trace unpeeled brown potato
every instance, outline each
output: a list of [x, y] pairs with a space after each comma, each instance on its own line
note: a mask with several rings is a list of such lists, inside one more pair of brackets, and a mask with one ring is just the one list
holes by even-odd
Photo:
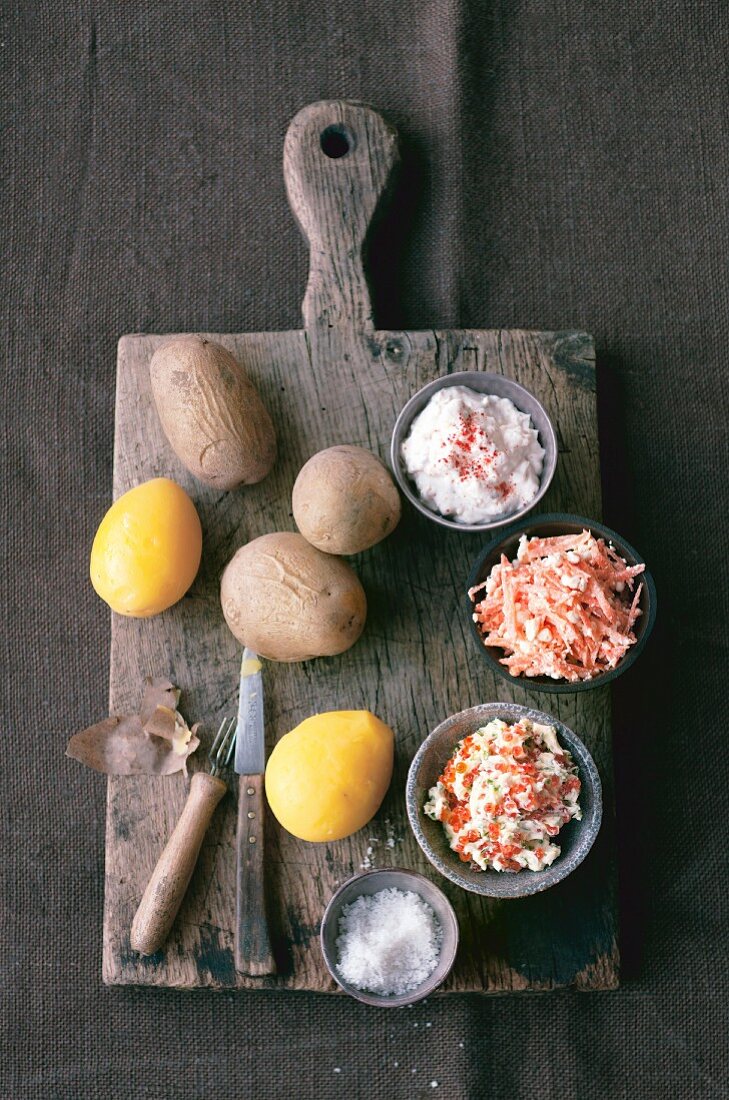
[[378, 543], [393, 531], [400, 519], [401, 507], [398, 491], [388, 470], [374, 454], [358, 446], [340, 445], [320, 451], [307, 461], [300, 471], [293, 488], [292, 501], [294, 519], [302, 535], [315, 547], [330, 554], [356, 554]]
[[360, 636], [366, 620], [366, 596], [358, 578], [348, 564], [313, 547], [299, 533], [275, 532], [256, 538], [238, 550], [225, 569], [221, 583], [221, 604], [228, 627], [241, 643], [267, 659], [290, 662], [338, 654], [349, 648]]
[[193, 475], [202, 481], [221, 490], [258, 482], [268, 474], [276, 458], [276, 439], [272, 421], [246, 371], [225, 347], [198, 335], [185, 335], [171, 340], [157, 350], [150, 363], [150, 377], [154, 399], [164, 432], [179, 459]]

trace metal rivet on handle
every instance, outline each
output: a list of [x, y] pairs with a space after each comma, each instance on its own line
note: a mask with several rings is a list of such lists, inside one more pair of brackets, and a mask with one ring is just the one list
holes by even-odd
[[247, 815], [248, 818], [250, 819], [254, 819], [256, 815], [255, 816], [255, 812], [251, 811], [249, 811]]
[[249, 843], [253, 844], [254, 843], [256, 842], [256, 837], [254, 836], [250, 836], [249, 839]]
[[253, 787], [249, 787], [248, 789], [247, 787], [247, 793], [249, 796], [255, 794], [255, 790]]

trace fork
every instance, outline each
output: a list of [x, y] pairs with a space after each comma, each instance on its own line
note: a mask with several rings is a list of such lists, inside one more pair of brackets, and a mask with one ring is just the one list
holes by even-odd
[[219, 775], [229, 764], [235, 746], [236, 732], [236, 719], [224, 717], [209, 753], [210, 772], [195, 772], [192, 777], [188, 797], [179, 820], [156, 865], [133, 920], [130, 940], [132, 949], [144, 955], [152, 955], [162, 947], [172, 926], [193, 873], [204, 837], [214, 811], [227, 789], [227, 783]]

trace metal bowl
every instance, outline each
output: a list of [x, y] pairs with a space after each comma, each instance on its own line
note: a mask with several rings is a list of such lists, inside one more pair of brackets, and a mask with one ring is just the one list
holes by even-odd
[[[651, 574], [646, 570], [640, 577], [643, 587], [639, 604], [642, 613], [634, 624], [635, 642], [614, 669], [600, 673], [591, 680], [573, 682], [553, 679], [546, 676], [533, 677], [515, 676], [498, 659], [504, 656], [504, 650], [484, 646], [477, 624], [473, 620], [473, 603], [467, 595], [467, 612], [471, 632], [481, 653], [491, 670], [509, 682], [528, 689], [557, 694], [567, 694], [601, 687], [626, 671], [638, 658], [654, 626], [657, 600], [655, 586]], [[552, 513], [532, 517], [515, 524], [486, 546], [476, 559], [466, 585], [466, 592], [486, 579], [503, 554], [511, 560], [515, 557], [521, 535], [545, 537], [578, 533], [585, 529], [611, 543], [628, 565], [644, 564], [644, 560], [633, 547], [614, 531], [600, 523], [578, 515], [558, 513]]]
[[[499, 898], [513, 898], [531, 895], [545, 890], [566, 878], [586, 857], [599, 831], [602, 815], [601, 783], [597, 769], [585, 745], [569, 728], [552, 716], [517, 704], [496, 702], [478, 705], [449, 717], [426, 738], [411, 763], [406, 786], [406, 801], [409, 820], [417, 841], [428, 859], [444, 877], [472, 893]], [[423, 810], [430, 788], [436, 784], [459, 741], [497, 717], [511, 724], [524, 718], [555, 726], [559, 742], [570, 751], [581, 782], [579, 802], [583, 815], [580, 821], [573, 820], [563, 827], [555, 839], [562, 851], [552, 865], [540, 871], [500, 872], [493, 870], [471, 870], [449, 846], [441, 823], [428, 817]]]
[[[452, 968], [458, 947], [459, 931], [455, 912], [443, 892], [427, 878], [418, 873], [403, 869], [389, 868], [368, 871], [351, 878], [340, 887], [329, 901], [322, 920], [320, 938], [324, 959], [331, 975], [343, 991], [363, 1003], [383, 1007], [399, 1007], [420, 1001], [432, 993], [445, 979]], [[339, 934], [339, 920], [343, 907], [363, 895], [372, 895], [389, 888], [415, 892], [432, 908], [442, 928], [442, 939], [439, 960], [433, 972], [421, 986], [406, 994], [386, 996], [366, 992], [353, 986], [342, 978], [337, 971], [337, 954], [336, 941]]]
[[[503, 375], [474, 371], [464, 371], [437, 378], [415, 393], [401, 411], [394, 426], [391, 444], [391, 466], [398, 485], [405, 496], [416, 509], [441, 526], [468, 533], [493, 530], [512, 523], [532, 510], [547, 492], [555, 471], [557, 460], [557, 444], [553, 425], [543, 406], [527, 389]], [[455, 385], [468, 387], [480, 393], [507, 398], [522, 412], [528, 413], [538, 434], [539, 441], [545, 452], [539, 490], [531, 502], [521, 509], [485, 522], [469, 525], [447, 518], [429, 508], [422, 500], [408, 474], [401, 457], [401, 446], [409, 433], [413, 420], [424, 408], [434, 393], [446, 387]]]

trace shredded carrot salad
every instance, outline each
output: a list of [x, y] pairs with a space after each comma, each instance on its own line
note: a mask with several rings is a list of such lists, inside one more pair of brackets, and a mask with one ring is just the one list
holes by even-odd
[[641, 582], [633, 592], [636, 577], [645, 570], [644, 564], [628, 566], [611, 545], [584, 530], [578, 534], [545, 538], [521, 536], [516, 559], [510, 562], [504, 554], [485, 581], [468, 591], [475, 605], [473, 615], [485, 646], [503, 649], [507, 655], [499, 660], [513, 675], [544, 676], [573, 682], [590, 679], [616, 666], [636, 639], [632, 628], [640, 613]]

